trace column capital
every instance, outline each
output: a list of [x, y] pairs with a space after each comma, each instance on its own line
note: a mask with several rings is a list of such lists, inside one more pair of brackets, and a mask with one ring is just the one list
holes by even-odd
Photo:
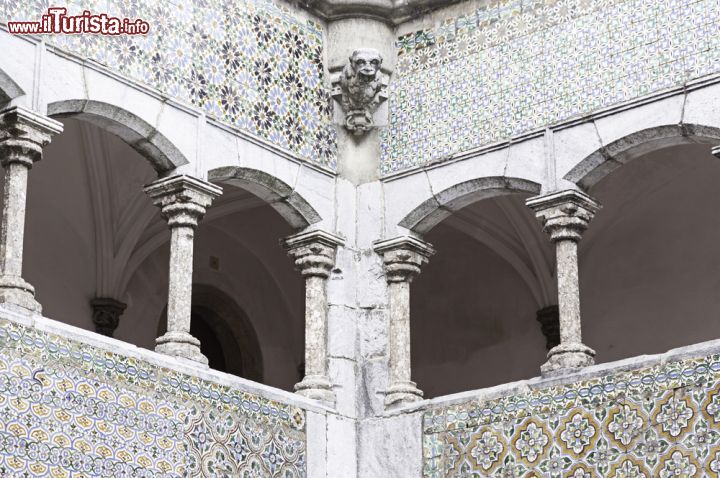
[[289, 256], [294, 259], [296, 268], [304, 277], [317, 276], [325, 278], [329, 277], [330, 272], [335, 263], [335, 254], [338, 246], [344, 245], [344, 239], [334, 234], [320, 230], [314, 230], [296, 234], [281, 240], [281, 245], [286, 249]]
[[579, 241], [596, 213], [601, 207], [600, 203], [596, 201], [588, 195], [578, 190], [566, 190], [531, 198], [526, 201], [526, 205], [534, 211], [543, 224], [543, 229], [550, 237], [553, 242], [565, 240]]
[[428, 262], [430, 257], [435, 254], [435, 250], [431, 244], [412, 236], [402, 236], [392, 239], [375, 242], [374, 247], [375, 252], [382, 255], [385, 268], [386, 278], [387, 282], [401, 282], [410, 281], [419, 274], [423, 265]]
[[4, 168], [10, 163], [20, 163], [29, 168], [37, 161], [41, 160], [43, 147], [50, 143], [51, 137], [63, 131], [63, 124], [55, 120], [20, 106], [14, 106], [0, 111], [0, 162]]
[[211, 183], [185, 175], [178, 175], [160, 179], [146, 186], [144, 190], [153, 200], [154, 204], [161, 209], [161, 216], [167, 221], [169, 226], [185, 226], [196, 227], [199, 221], [203, 216], [213, 200], [222, 194], [222, 188]]

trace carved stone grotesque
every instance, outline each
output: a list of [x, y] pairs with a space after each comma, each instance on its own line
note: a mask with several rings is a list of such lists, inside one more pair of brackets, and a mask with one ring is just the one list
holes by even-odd
[[371, 49], [359, 49], [354, 51], [349, 58], [349, 62], [342, 71], [339, 80], [339, 91], [336, 87], [335, 95], [340, 101], [345, 114], [345, 128], [357, 135], [362, 135], [373, 127], [373, 113], [378, 104], [386, 99], [385, 91], [386, 83], [380, 70], [383, 59], [377, 50]]

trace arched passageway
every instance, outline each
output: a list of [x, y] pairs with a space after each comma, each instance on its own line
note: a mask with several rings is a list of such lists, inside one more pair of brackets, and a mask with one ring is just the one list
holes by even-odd
[[[66, 130], [45, 148], [43, 160], [33, 168], [29, 177], [24, 274], [34, 286], [45, 316], [89, 330], [95, 330], [93, 300], [99, 297], [113, 299], [122, 305], [113, 334], [115, 338], [149, 349], [155, 348], [159, 319], [167, 304], [169, 239], [168, 225], [142, 188], [157, 178], [157, 164], [138, 153], [138, 148], [127, 144], [121, 136], [105, 129], [105, 122], [96, 123], [93, 115], [81, 119], [62, 118]], [[196, 230], [193, 279], [198, 288], [193, 298], [193, 313], [202, 319], [210, 342], [216, 337], [223, 349], [223, 366], [228, 372], [288, 390], [297, 382], [298, 365], [303, 362], [304, 290], [303, 279], [277, 242], [296, 230], [278, 211], [278, 205], [235, 185], [223, 183], [224, 193], [208, 211]], [[308, 205], [302, 212], [315, 221], [319, 216]], [[225, 302], [206, 292], [211, 288], [222, 292]], [[230, 329], [236, 339], [234, 344], [224, 343]], [[294, 197], [286, 203], [302, 203], [300, 198]], [[113, 314], [105, 307], [104, 318]]]

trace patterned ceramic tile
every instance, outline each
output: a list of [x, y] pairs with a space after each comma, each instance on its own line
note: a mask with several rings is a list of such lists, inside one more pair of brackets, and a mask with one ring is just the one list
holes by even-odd
[[668, 363], [650, 368], [620, 373], [587, 381], [548, 388], [489, 401], [479, 401], [428, 410], [424, 417], [424, 477], [545, 477], [560, 478], [621, 477], [654, 478], [719, 476], [720, 468], [720, 354], [703, 358]]
[[[150, 34], [142, 36], [57, 35], [48, 39], [55, 45], [96, 61], [136, 80], [156, 88], [170, 96], [203, 109], [210, 116], [258, 136], [307, 160], [332, 169], [336, 166], [336, 131], [330, 124], [331, 105], [323, 67], [323, 36], [318, 24], [298, 19], [287, 9], [266, 0], [242, 0], [236, 1], [210, 0], [197, 2], [120, 0], [73, 0], [67, 4], [71, 13], [89, 10], [94, 13], [105, 13], [131, 19], [140, 18], [150, 23]], [[0, 18], [14, 20], [38, 20], [46, 2], [7, 0], [0, 3]]]
[[305, 414], [303, 410], [76, 342], [3, 320], [0, 324], [0, 477], [132, 477], [155, 478], [205, 477], [305, 477]]
[[449, 20], [436, 27], [401, 36], [397, 41], [399, 60], [389, 93], [390, 125], [384, 133], [382, 149], [382, 167], [385, 174], [444, 160], [458, 153], [512, 137], [548, 124], [578, 116], [710, 74], [720, 72], [720, 5], [716, 0], [496, 0], [467, 16]]

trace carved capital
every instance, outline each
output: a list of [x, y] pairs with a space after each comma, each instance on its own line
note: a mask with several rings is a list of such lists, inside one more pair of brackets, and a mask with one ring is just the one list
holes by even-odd
[[92, 319], [97, 333], [112, 337], [114, 332], [118, 325], [120, 317], [126, 308], [126, 304], [111, 298], [96, 298], [90, 301], [93, 311]]
[[183, 226], [196, 227], [199, 221], [203, 216], [213, 200], [222, 194], [221, 188], [208, 182], [184, 175], [178, 175], [156, 181], [145, 187], [145, 191], [153, 200], [154, 204], [160, 208], [162, 217], [167, 221], [170, 227]]
[[435, 252], [431, 244], [410, 236], [405, 236], [384, 241], [376, 242], [374, 249], [377, 253], [382, 255], [385, 269], [386, 278], [387, 282], [409, 282], [420, 273], [422, 267]]
[[39, 161], [42, 156], [42, 149], [50, 142], [53, 135], [61, 133], [63, 129], [62, 123], [41, 115], [23, 107], [15, 106], [0, 112], [0, 162], [4, 168], [13, 163], [20, 163], [31, 169], [34, 162]]
[[317, 230], [302, 233], [291, 236], [281, 241], [281, 245], [287, 250], [289, 256], [294, 259], [296, 268], [305, 277], [316, 276], [324, 278], [328, 278], [335, 263], [335, 256], [337, 247], [344, 244], [344, 240], [337, 236], [323, 231]]
[[543, 196], [531, 198], [526, 201], [526, 205], [535, 211], [536, 215], [543, 223], [543, 229], [550, 237], [553, 242], [565, 240], [579, 241], [596, 213], [601, 207], [599, 203], [586, 194], [576, 190], [566, 190]]

